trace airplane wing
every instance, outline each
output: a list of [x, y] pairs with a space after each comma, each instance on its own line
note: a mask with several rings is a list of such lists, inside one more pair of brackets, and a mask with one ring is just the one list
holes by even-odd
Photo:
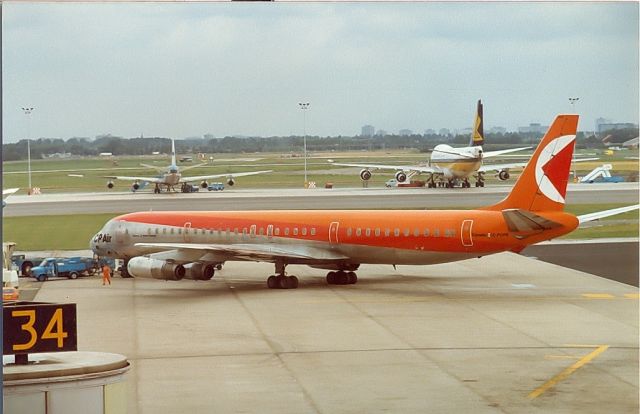
[[3, 198], [12, 194], [13, 194], [19, 190], [19, 188], [11, 188], [9, 189], [3, 190], [2, 194]]
[[483, 152], [483, 158], [493, 157], [498, 156], [504, 154], [520, 151], [528, 149], [530, 149], [533, 147], [522, 147], [520, 148], [510, 149], [494, 151], [487, 151]]
[[439, 173], [442, 171], [438, 168], [427, 166], [409, 166], [395, 165], [397, 166], [390, 165], [368, 164], [360, 164], [338, 163], [331, 163], [329, 164], [340, 166], [354, 167], [365, 168], [370, 170], [385, 169], [398, 171], [427, 173]]
[[[487, 172], [491, 171], [495, 172], [499, 172], [503, 170], [515, 169], [520, 168], [524, 168], [528, 162], [515, 162], [517, 163], [493, 164], [484, 164], [479, 168], [479, 172]], [[572, 163], [597, 160], [600, 158], [584, 158], [582, 159], [572, 159]]]
[[141, 182], [164, 183], [164, 179], [161, 177], [144, 177], [122, 176], [104, 176], [103, 178], [119, 180], [136, 181]]
[[2, 205], [3, 207], [7, 204], [6, 203], [4, 200], [12, 194], [13, 194], [19, 190], [19, 188], [13, 188], [9, 189], [3, 190], [2, 197]]
[[495, 164], [484, 164], [479, 168], [478, 172], [487, 172], [491, 171], [498, 172], [505, 170], [508, 170], [514, 168], [524, 168], [527, 163], [525, 162], [518, 163]]
[[232, 260], [261, 261], [272, 262], [278, 259], [284, 258], [301, 262], [328, 262], [348, 260], [348, 257], [333, 251], [314, 247], [290, 245], [258, 244], [233, 244], [229, 245], [215, 244], [180, 243], [136, 243], [135, 246], [145, 248], [154, 253], [149, 254], [153, 258], [169, 259], [179, 262], [191, 262], [201, 260], [210, 260], [214, 258], [221, 261]]
[[264, 171], [247, 172], [235, 173], [229, 173], [209, 175], [198, 176], [186, 177], [181, 178], [180, 182], [186, 182], [199, 181], [223, 177], [228, 178], [232, 178], [246, 176], [261, 174], [268, 173], [272, 172], [274, 170], [266, 170]]
[[579, 223], [581, 224], [587, 222], [592, 221], [611, 216], [631, 211], [640, 209], [640, 205], [638, 204], [636, 205], [632, 205], [598, 212], [590, 213], [578, 216]]

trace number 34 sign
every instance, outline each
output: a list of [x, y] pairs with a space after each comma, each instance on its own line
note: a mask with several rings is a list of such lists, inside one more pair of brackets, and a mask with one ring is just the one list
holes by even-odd
[[57, 304], [30, 302], [19, 302], [13, 305], [9, 304], [3, 305], [3, 354], [8, 355], [68, 351], [77, 351], [76, 304]]

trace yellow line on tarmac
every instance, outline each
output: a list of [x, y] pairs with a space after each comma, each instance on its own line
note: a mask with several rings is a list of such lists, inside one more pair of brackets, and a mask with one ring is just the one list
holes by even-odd
[[[528, 396], [529, 399], [535, 399], [549, 389], [553, 387], [568, 377], [574, 372], [589, 362], [608, 349], [609, 345], [599, 345], [596, 349], [573, 364], [552, 378], [544, 384], [533, 391]], [[585, 345], [577, 345], [580, 347], [588, 347]]]
[[591, 299], [613, 299], [614, 297], [613, 295], [609, 294], [589, 293], [584, 293], [586, 294], [582, 294], [582, 296]]
[[631, 299], [640, 299], [640, 294], [638, 293], [627, 293], [629, 294], [624, 294], [625, 297]]

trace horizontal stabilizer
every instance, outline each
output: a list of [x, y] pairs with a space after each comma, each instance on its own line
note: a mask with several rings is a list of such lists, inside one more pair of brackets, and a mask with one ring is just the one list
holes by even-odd
[[508, 226], [510, 232], [525, 233], [539, 232], [545, 230], [556, 228], [561, 226], [561, 224], [550, 220], [535, 214], [529, 211], [518, 209], [509, 209], [501, 211]]
[[611, 216], [639, 209], [640, 205], [634, 205], [628, 206], [607, 210], [582, 215], [578, 216], [579, 223], [582, 224], [582, 223], [592, 221]]

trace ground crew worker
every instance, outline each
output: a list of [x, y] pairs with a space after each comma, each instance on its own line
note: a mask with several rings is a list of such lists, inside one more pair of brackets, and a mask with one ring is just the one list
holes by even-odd
[[102, 271], [103, 277], [102, 281], [104, 286], [105, 285], [107, 281], [110, 286], [111, 282], [110, 278], [111, 274], [111, 269], [107, 263], [106, 262], [103, 264]]

